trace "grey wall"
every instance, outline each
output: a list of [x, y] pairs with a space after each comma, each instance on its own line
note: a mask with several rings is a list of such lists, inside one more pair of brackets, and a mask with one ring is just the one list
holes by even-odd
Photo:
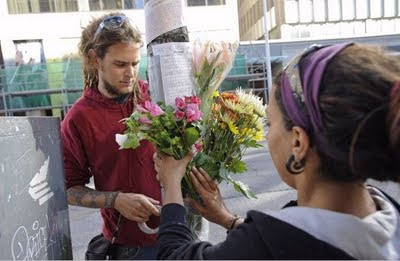
[[68, 209], [63, 171], [59, 119], [55, 117], [0, 117], [0, 259], [17, 260], [72, 259], [71, 238], [70, 233]]

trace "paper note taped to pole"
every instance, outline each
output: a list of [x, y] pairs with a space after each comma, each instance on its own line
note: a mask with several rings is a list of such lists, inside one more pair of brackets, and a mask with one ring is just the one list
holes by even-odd
[[191, 43], [164, 43], [164, 44], [153, 45], [153, 53], [154, 57], [158, 56], [160, 63], [163, 91], [166, 104], [173, 105], [176, 97], [189, 96], [193, 94], [193, 87], [194, 83], [192, 73], [192, 58]]
[[159, 36], [167, 32], [186, 25], [184, 23], [183, 12], [184, 0], [148, 0], [145, 5], [145, 12], [146, 34], [146, 40], [147, 44]]

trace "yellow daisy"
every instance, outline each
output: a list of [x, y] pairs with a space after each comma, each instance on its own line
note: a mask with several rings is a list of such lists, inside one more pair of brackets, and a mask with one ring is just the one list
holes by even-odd
[[236, 135], [239, 133], [238, 128], [234, 125], [232, 121], [229, 121], [228, 124], [228, 126], [231, 132]]
[[263, 131], [257, 131], [256, 135], [254, 136], [254, 140], [259, 141], [263, 140]]

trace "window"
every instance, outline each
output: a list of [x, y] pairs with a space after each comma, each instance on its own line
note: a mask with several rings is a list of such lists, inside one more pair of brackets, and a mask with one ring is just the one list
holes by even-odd
[[144, 0], [124, 0], [123, 3], [124, 4], [123, 9], [143, 9], [144, 7]]
[[326, 20], [325, 7], [325, 0], [315, 0], [313, 1], [313, 5], [314, 21], [317, 22], [322, 22]]
[[225, 5], [225, 0], [208, 0], [207, 3], [208, 1], [207, 5]]
[[331, 21], [337, 21], [341, 19], [341, 15], [340, 11], [341, 11], [339, 0], [328, 0], [328, 20]]
[[78, 11], [78, 5], [77, 0], [9, 0], [7, 1], [9, 13], [12, 14], [37, 13], [50, 12], [71, 12]]
[[299, 5], [300, 11], [299, 9], [300, 22], [311, 22], [313, 19], [313, 14], [312, 1], [310, 0], [299, 0]]
[[122, 0], [89, 0], [89, 7], [90, 11], [104, 10], [121, 9], [122, 9]]
[[368, 3], [367, 1], [369, 0], [356, 0], [356, 19], [365, 19], [369, 17]]
[[350, 0], [340, 0], [342, 1], [341, 6], [342, 4], [342, 19], [345, 20], [353, 20], [355, 17], [354, 1]]
[[299, 12], [298, 1], [294, 0], [288, 0], [286, 1], [285, 2], [285, 17], [286, 23], [298, 23], [299, 19]]
[[210, 5], [208, 6], [215, 5], [225, 5], [225, 0], [187, 0], [187, 6], [203, 6]]
[[205, 6], [206, 4], [206, 0], [187, 0], [187, 6]]

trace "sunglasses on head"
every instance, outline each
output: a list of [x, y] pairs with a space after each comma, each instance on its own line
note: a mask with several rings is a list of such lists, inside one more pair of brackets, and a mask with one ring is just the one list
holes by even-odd
[[128, 20], [128, 17], [124, 16], [117, 15], [115, 16], [108, 16], [100, 23], [94, 36], [95, 37], [105, 28], [108, 30], [114, 30], [122, 26], [125, 21]]
[[316, 51], [322, 48], [326, 47], [326, 45], [321, 45], [313, 44], [306, 48], [299, 54], [294, 57], [285, 67], [283, 71], [287, 76], [290, 84], [290, 86], [294, 94], [299, 95], [300, 95], [300, 99], [303, 103], [304, 101], [303, 88], [302, 88], [300, 72], [300, 63], [303, 58]]

